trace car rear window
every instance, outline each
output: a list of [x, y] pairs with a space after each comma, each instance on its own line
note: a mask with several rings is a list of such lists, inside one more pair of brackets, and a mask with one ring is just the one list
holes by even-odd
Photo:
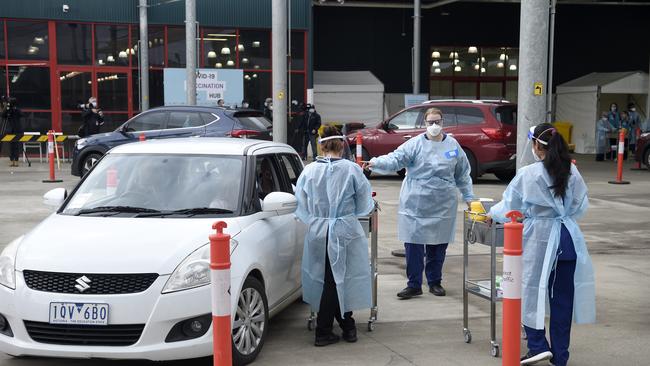
[[494, 109], [493, 112], [496, 119], [500, 122], [504, 124], [511, 125], [515, 125], [517, 117], [517, 111], [516, 106], [502, 106]]
[[243, 112], [234, 114], [234, 116], [246, 129], [265, 130], [269, 129], [272, 125], [268, 119], [264, 117], [262, 113], [256, 112]]
[[456, 119], [458, 125], [469, 125], [480, 124], [485, 120], [484, 115], [481, 109], [474, 107], [456, 107]]

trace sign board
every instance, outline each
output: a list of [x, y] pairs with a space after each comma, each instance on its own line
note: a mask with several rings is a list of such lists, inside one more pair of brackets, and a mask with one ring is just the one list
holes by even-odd
[[543, 83], [541, 82], [535, 82], [534, 85], [534, 94], [535, 96], [539, 96], [543, 95]]
[[429, 98], [428, 94], [405, 94], [404, 97], [404, 107], [407, 108], [412, 106], [421, 104], [429, 100]]
[[[196, 79], [197, 101], [197, 105], [214, 106], [219, 99], [224, 99], [225, 105], [235, 105], [239, 106], [244, 98], [243, 93], [243, 70], [239, 69], [198, 69]], [[164, 88], [164, 105], [186, 105], [186, 70], [183, 68], [165, 68], [163, 76]]]

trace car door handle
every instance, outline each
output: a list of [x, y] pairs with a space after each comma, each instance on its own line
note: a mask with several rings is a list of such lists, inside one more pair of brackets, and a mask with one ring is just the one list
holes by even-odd
[[412, 137], [411, 135], [410, 135], [406, 135], [402, 137], [406, 140], [413, 138]]

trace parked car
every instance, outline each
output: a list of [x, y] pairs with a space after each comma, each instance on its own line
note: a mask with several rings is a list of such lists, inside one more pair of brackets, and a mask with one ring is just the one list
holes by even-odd
[[272, 140], [272, 124], [264, 117], [263, 112], [250, 109], [228, 109], [220, 107], [186, 106], [170, 106], [151, 109], [135, 116], [112, 132], [93, 135], [77, 140], [73, 152], [73, 160], [71, 170], [72, 175], [83, 176], [107, 151], [116, 146], [136, 141], [143, 135], [146, 140], [197, 136], [206, 137], [253, 137], [257, 139]]
[[[498, 101], [456, 100], [431, 101], [405, 109], [393, 115], [386, 120], [371, 128], [366, 128], [348, 134], [348, 141], [354, 151], [356, 144], [356, 133], [360, 131], [363, 137], [362, 152], [364, 160], [390, 153], [406, 141], [426, 131], [423, 119], [427, 109], [434, 107], [442, 110], [444, 121], [444, 133], [452, 134], [466, 152], [472, 169], [471, 174], [473, 180], [485, 173], [494, 173], [501, 181], [510, 181], [516, 174], [516, 104]], [[400, 175], [405, 174], [401, 170]]]
[[635, 160], [642, 163], [650, 170], [650, 132], [642, 133], [637, 141], [636, 146]]
[[213, 138], [187, 138], [136, 143], [115, 147], [84, 177], [70, 195], [61, 187], [45, 194], [46, 203], [61, 207], [33, 230], [10, 243], [0, 255], [0, 351], [15, 356], [167, 360], [212, 356], [211, 297], [208, 237], [216, 220], [227, 222], [226, 233], [231, 234], [231, 299], [233, 358], [237, 366], [254, 360], [262, 348], [268, 331], [269, 319], [301, 296], [301, 259], [306, 228], [293, 214], [297, 204], [292, 188], [303, 168], [299, 155], [288, 145], [251, 139]]

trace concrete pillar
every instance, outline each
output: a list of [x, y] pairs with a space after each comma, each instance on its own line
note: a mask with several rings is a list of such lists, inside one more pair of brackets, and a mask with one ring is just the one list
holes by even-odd
[[[647, 92], [648, 92], [646, 99], [646, 106], [645, 110], [646, 114], [646, 118], [648, 122], [646, 128], [649, 128], [650, 130], [650, 77], [649, 77], [649, 81], [648, 88]], [[649, 74], [650, 76], [650, 60], [649, 62]]]
[[546, 121], [547, 101], [546, 97], [547, 89], [547, 78], [549, 22], [549, 2], [542, 0], [521, 1], [519, 60], [518, 107], [517, 136], [517, 169], [532, 162], [521, 158], [531, 154], [524, 154], [527, 141], [527, 135], [530, 127]]
[[414, 19], [413, 17], [414, 25], [413, 48], [413, 94], [420, 94], [420, 68], [421, 62], [420, 58], [421, 44], [421, 4], [420, 0], [414, 0]]
[[140, 110], [145, 111], [149, 109], [149, 76], [148, 72], [149, 68], [148, 53], [148, 29], [147, 6], [147, 0], [139, 0], [139, 35], [140, 40], [138, 52], [139, 59], [140, 99]]
[[186, 22], [186, 92], [186, 105], [196, 105], [196, 70], [197, 66], [196, 61], [196, 4], [195, 0], [185, 0]]
[[551, 123], [553, 119], [553, 94], [554, 58], [554, 48], [555, 24], [555, 20], [556, 8], [557, 0], [551, 0], [550, 14], [549, 37], [549, 45], [548, 68], [548, 78], [547, 85], [548, 83], [547, 104], [547, 122]]
[[278, 142], [286, 143], [287, 125], [287, 0], [272, 0], [272, 77], [273, 121], [273, 141]]

